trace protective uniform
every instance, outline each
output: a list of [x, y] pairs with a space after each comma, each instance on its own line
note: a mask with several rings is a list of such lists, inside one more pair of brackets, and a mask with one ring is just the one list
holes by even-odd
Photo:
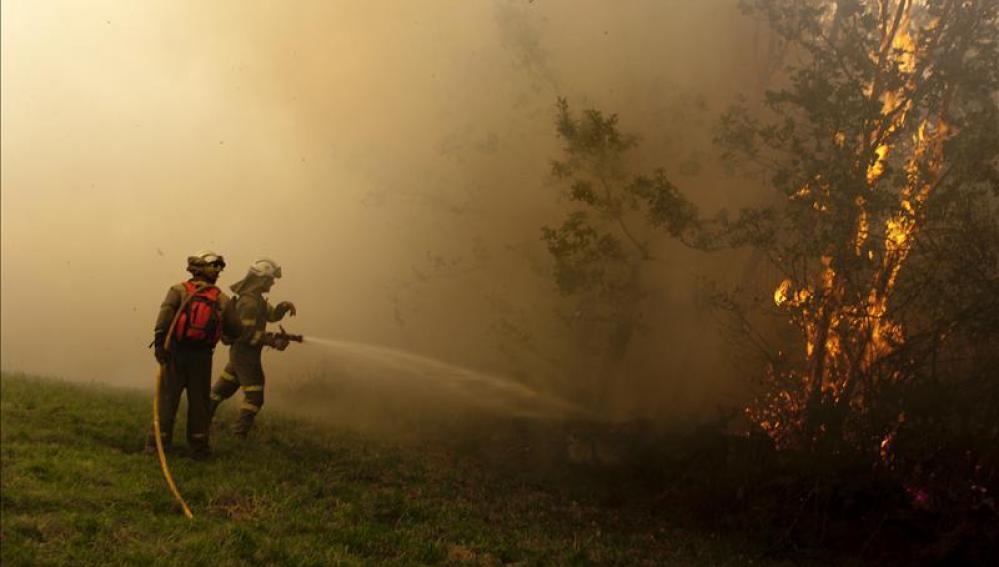
[[[206, 250], [188, 258], [188, 270], [193, 275], [189, 280], [170, 287], [161, 305], [154, 327], [155, 358], [164, 368], [158, 401], [162, 442], [165, 448], [171, 447], [176, 414], [182, 393], [186, 390], [188, 405], [187, 439], [195, 458], [209, 455], [210, 393], [214, 340], [210, 338], [198, 343], [183, 342], [168, 336], [181, 314], [181, 308], [192, 294], [211, 290], [224, 264], [222, 257]], [[225, 315], [229, 297], [219, 290], [214, 308], [217, 309], [216, 320], [222, 326], [221, 333], [229, 335], [238, 332], [238, 326], [231, 318], [227, 323]], [[151, 428], [147, 441], [147, 452], [155, 452], [155, 434]]]
[[219, 378], [212, 387], [210, 415], [214, 415], [217, 408], [222, 402], [232, 396], [241, 388], [244, 394], [239, 416], [233, 431], [238, 436], [245, 437], [252, 427], [254, 421], [264, 402], [265, 377], [261, 360], [262, 349], [266, 345], [283, 351], [288, 345], [288, 340], [279, 335], [265, 331], [267, 323], [281, 321], [287, 312], [295, 313], [295, 306], [289, 302], [281, 302], [275, 307], [270, 305], [264, 295], [281, 275], [280, 267], [270, 259], [262, 259], [254, 262], [244, 279], [229, 287], [238, 297], [229, 305], [239, 323], [240, 331], [230, 346], [229, 361]]

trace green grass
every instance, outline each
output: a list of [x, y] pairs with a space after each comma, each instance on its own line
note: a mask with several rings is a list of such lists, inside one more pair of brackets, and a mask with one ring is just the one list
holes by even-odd
[[[192, 522], [181, 515], [164, 482], [156, 459], [141, 452], [151, 410], [150, 399], [140, 392], [6, 374], [0, 378], [2, 470], [0, 556], [3, 565], [71, 565], [147, 564], [168, 565], [492, 564], [639, 565], [726, 565], [765, 564], [747, 544], [682, 528], [682, 522], [650, 521], [649, 516], [602, 506], [597, 499], [496, 469], [443, 448], [399, 446], [281, 416], [267, 407], [251, 440], [241, 443], [220, 426], [214, 432], [215, 459], [203, 463], [190, 460], [183, 454], [183, 418], [175, 434], [180, 446], [169, 458], [173, 475], [196, 516]], [[233, 417], [231, 406], [218, 417], [227, 424]]]

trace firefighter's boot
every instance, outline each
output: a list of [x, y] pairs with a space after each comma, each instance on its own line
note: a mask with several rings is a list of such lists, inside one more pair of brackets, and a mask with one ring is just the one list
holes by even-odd
[[[144, 453], [150, 455], [154, 455], [158, 453], [156, 443], [155, 433], [151, 430], [147, 436], [146, 445], [145, 443]], [[171, 450], [172, 446], [172, 436], [170, 433], [161, 430], [161, 437], [164, 451], [167, 452]]]
[[257, 414], [263, 405], [264, 399], [263, 384], [241, 386], [244, 392], [244, 399], [240, 407], [240, 414], [232, 432], [238, 437], [245, 438], [251, 429]]
[[256, 415], [256, 411], [245, 409], [241, 409], [240, 414], [233, 428], [233, 433], [237, 438], [245, 439], [252, 428]]
[[204, 461], [209, 459], [213, 456], [213, 452], [208, 444], [200, 445], [193, 446], [191, 451], [190, 458], [197, 461]]

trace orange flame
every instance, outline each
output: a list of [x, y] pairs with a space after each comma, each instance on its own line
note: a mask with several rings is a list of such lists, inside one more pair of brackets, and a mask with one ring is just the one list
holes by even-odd
[[[899, 194], [897, 209], [883, 220], [883, 247], [869, 246], [873, 231], [865, 197], [859, 195], [854, 202], [857, 208], [854, 232], [849, 243], [856, 256], [866, 255], [876, 268], [866, 298], [852, 301], [845, 297], [846, 280], [836, 272], [834, 257], [821, 257], [822, 267], [812, 283], [783, 279], [774, 291], [774, 304], [786, 310], [804, 332], [806, 357], [813, 363], [817, 377], [792, 372], [781, 379], [790, 379], [783, 390], [767, 399], [764, 407], [746, 411], [776, 440], [795, 424], [793, 416], [800, 416], [805, 407], [803, 395], [795, 382], [806, 386], [816, 380], [823, 393], [838, 401], [845, 392], [850, 369], [867, 372], [879, 361], [896, 350], [905, 341], [905, 328], [890, 318], [888, 309], [898, 276], [909, 255], [922, 213], [922, 206], [930, 196], [942, 162], [943, 142], [949, 131], [941, 115], [933, 124], [923, 119], [912, 141], [911, 152], [904, 160], [905, 183]], [[902, 86], [876, 93], [874, 80], [864, 90], [869, 97], [877, 97], [881, 104], [881, 120], [874, 121], [867, 141], [874, 150], [865, 172], [868, 188], [873, 192], [887, 169], [895, 133], [902, 129], [912, 108], [911, 93], [916, 87], [918, 45], [910, 35], [909, 3], [892, 42], [888, 62], [906, 78]], [[807, 184], [788, 197], [793, 200], [812, 197], [829, 190], [820, 184]], [[886, 462], [895, 437], [894, 429], [882, 439], [880, 450]], [[839, 131], [833, 134], [833, 142], [838, 148], [845, 145], [846, 135]], [[819, 200], [814, 200], [811, 207], [820, 213], [828, 210]], [[862, 403], [855, 392], [849, 403]], [[780, 376], [771, 368], [769, 375], [776, 380]], [[871, 57], [879, 64], [879, 53]]]

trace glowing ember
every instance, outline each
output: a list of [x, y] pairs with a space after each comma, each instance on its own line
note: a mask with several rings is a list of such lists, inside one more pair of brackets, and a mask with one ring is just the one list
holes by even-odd
[[884, 160], [887, 155], [889, 147], [885, 144], [881, 144], [875, 150], [875, 159], [867, 169], [867, 178], [868, 184], [874, 184], [883, 173], [884, 171]]
[[791, 285], [791, 279], [784, 279], [775, 291], [774, 294], [774, 302], [779, 307], [788, 301], [788, 295]]

